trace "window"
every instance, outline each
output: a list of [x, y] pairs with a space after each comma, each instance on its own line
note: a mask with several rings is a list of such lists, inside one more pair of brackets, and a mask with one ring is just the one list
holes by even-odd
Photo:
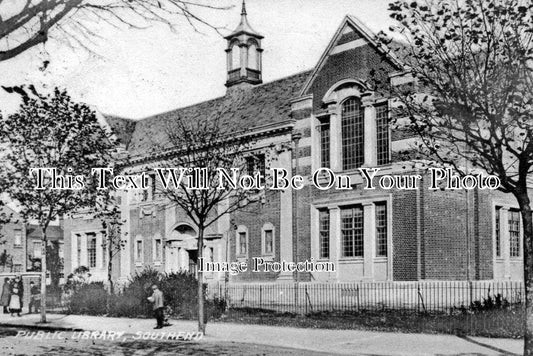
[[96, 267], [96, 238], [95, 234], [91, 233], [92, 234], [87, 234], [87, 246], [88, 266], [89, 268], [93, 268]]
[[320, 163], [321, 167], [326, 168], [330, 168], [330, 128], [329, 117], [327, 120], [323, 120], [319, 126], [320, 138]]
[[248, 48], [248, 68], [256, 70], [258, 70], [258, 62], [257, 47], [256, 45], [252, 43]]
[[143, 259], [143, 251], [142, 240], [137, 240], [136, 243], [135, 256], [137, 261], [142, 261]]
[[496, 207], [495, 218], [495, 249], [496, 257], [501, 257], [501, 234], [500, 219], [501, 207]]
[[238, 239], [239, 243], [238, 248], [238, 254], [241, 255], [246, 255], [247, 251], [247, 242], [246, 233], [244, 232], [239, 232], [238, 235]]
[[162, 241], [160, 238], [156, 238], [154, 242], [154, 250], [155, 248], [154, 255], [154, 260], [159, 261], [161, 260], [161, 255], [162, 255], [161, 251], [162, 247]]
[[241, 67], [240, 62], [240, 48], [236, 42], [232, 47], [231, 50], [231, 69], [237, 69]]
[[22, 245], [22, 231], [19, 229], [15, 229], [14, 232], [14, 246], [17, 247], [21, 247]]
[[273, 231], [271, 230], [265, 230], [265, 254], [271, 254], [273, 251]]
[[510, 253], [510, 257], [520, 257], [520, 215], [519, 211], [515, 210], [509, 210], [508, 214], [509, 228]]
[[363, 221], [363, 206], [354, 206], [354, 207], [341, 208], [341, 227], [342, 249], [342, 257], [363, 257], [364, 251]]
[[263, 226], [262, 231], [262, 255], [274, 255], [274, 233], [275, 235], [274, 229], [274, 227], [271, 223], [267, 223]]
[[343, 170], [348, 170], [360, 167], [364, 162], [364, 111], [358, 99], [354, 98], [350, 98], [342, 104], [341, 122], [342, 138], [342, 166]]
[[320, 210], [319, 213], [319, 258], [324, 259], [328, 259], [330, 254], [329, 249], [329, 239], [330, 223], [329, 210]]
[[389, 133], [388, 110], [388, 106], [386, 102], [375, 107], [376, 111], [376, 142], [377, 164], [380, 165], [389, 164]]
[[253, 175], [259, 172], [263, 176], [265, 176], [265, 155], [263, 154], [256, 154], [258, 155], [251, 156], [246, 158], [247, 170], [248, 175]]
[[387, 208], [385, 202], [381, 202], [375, 204], [375, 212], [376, 216], [375, 220], [376, 228], [376, 257], [387, 257], [388, 250], [387, 225]]
[[41, 241], [33, 241], [33, 257], [36, 258], [41, 258], [42, 256], [42, 248]]
[[107, 255], [107, 243], [108, 245], [107, 235], [104, 233], [102, 233], [102, 263], [104, 267], [106, 265]]
[[77, 234], [76, 233], [77, 247], [77, 266], [81, 266], [81, 235]]

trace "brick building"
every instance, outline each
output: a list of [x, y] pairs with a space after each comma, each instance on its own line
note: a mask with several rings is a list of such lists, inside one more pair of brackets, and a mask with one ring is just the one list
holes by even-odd
[[[266, 167], [265, 156], [275, 156], [271, 166], [309, 177], [322, 166], [350, 177], [350, 190], [320, 190], [308, 182], [302, 190], [268, 191], [262, 202], [220, 220], [207, 231], [204, 256], [211, 261], [242, 261], [261, 256], [265, 261], [326, 261], [335, 263], [335, 272], [299, 273], [298, 279], [311, 281], [522, 279], [522, 229], [516, 203], [512, 196], [489, 190], [451, 191], [429, 190], [429, 175], [413, 161], [403, 162], [399, 152], [411, 149], [417, 138], [401, 127], [390, 127], [388, 118], [395, 101], [371, 91], [366, 83], [373, 69], [386, 69], [392, 85], [401, 85], [409, 82], [399, 62], [373, 40], [374, 35], [354, 17], [346, 16], [314, 69], [268, 83], [262, 83], [262, 36], [251, 28], [243, 7], [240, 25], [227, 37], [227, 91], [225, 96], [137, 121], [115, 117], [106, 117], [106, 122], [114, 131], [130, 161], [129, 170], [138, 171], [157, 166], [157, 160], [148, 154], [155, 143], [161, 144], [165, 123], [178, 117], [191, 120], [218, 114], [225, 120], [241, 123], [259, 138], [255, 148], [256, 167]], [[124, 193], [120, 198], [125, 246], [116, 257], [114, 278], [124, 279], [148, 266], [167, 272], [195, 268], [197, 252], [195, 227], [182, 211], [166, 202], [154, 189]], [[105, 247], [102, 243], [105, 233], [97, 221], [77, 219], [65, 222], [66, 271], [88, 264], [94, 275], [101, 275], [105, 269]], [[365, 189], [360, 167], [381, 168], [376, 176], [417, 174], [421, 176], [419, 189]], [[236, 281], [272, 281], [295, 280], [295, 273], [255, 272], [249, 271], [230, 277]], [[207, 280], [222, 280], [225, 274], [216, 272], [205, 275]], [[327, 178], [322, 175], [317, 180], [325, 184]]]
[[[2, 212], [11, 220], [7, 223], [0, 225], [0, 256], [0, 272], [11, 274], [18, 274], [26, 272], [35, 272], [40, 271], [40, 266], [42, 255], [41, 230], [39, 226], [34, 224], [26, 224], [16, 211], [7, 206], [2, 206]], [[59, 258], [64, 258], [63, 239], [63, 234], [62, 227], [59, 225], [49, 225], [47, 232], [48, 241], [50, 245], [54, 244], [58, 251]]]

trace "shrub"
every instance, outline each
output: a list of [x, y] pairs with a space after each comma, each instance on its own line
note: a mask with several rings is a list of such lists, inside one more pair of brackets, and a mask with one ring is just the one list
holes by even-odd
[[70, 297], [68, 308], [70, 313], [77, 314], [99, 315], [103, 315], [107, 313], [106, 308], [106, 304], [108, 295], [103, 282], [91, 282], [80, 286]]
[[162, 276], [158, 271], [152, 268], [147, 268], [140, 272], [137, 272], [129, 278], [129, 281], [122, 291], [114, 296], [111, 304], [113, 309], [109, 313], [114, 316], [139, 317], [151, 317], [153, 313], [152, 305], [147, 299], [152, 293], [151, 286], [154, 284], [160, 284]]

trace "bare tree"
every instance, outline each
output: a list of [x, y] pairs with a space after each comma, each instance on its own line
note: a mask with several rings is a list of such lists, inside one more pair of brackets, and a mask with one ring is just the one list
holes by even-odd
[[[261, 199], [261, 189], [254, 187], [247, 189], [240, 185], [233, 187], [229, 184], [221, 185], [221, 170], [225, 171], [235, 181], [253, 176], [260, 181], [263, 176], [254, 161], [258, 158], [252, 154], [254, 140], [251, 135], [247, 135], [239, 128], [221, 119], [221, 114], [208, 118], [201, 117], [186, 120], [178, 118], [168, 123], [164, 131], [168, 139], [165, 147], [161, 142], [153, 154], [160, 158], [158, 171], [159, 179], [169, 184], [158, 189], [172, 206], [173, 203], [184, 212], [198, 229], [197, 240], [198, 261], [202, 261], [204, 245], [205, 231], [223, 216], [234, 213]], [[199, 268], [197, 276], [198, 280], [198, 330], [205, 333], [204, 306], [204, 284], [202, 268]], [[178, 168], [202, 168], [206, 170], [186, 172], [185, 176], [199, 178], [204, 184], [204, 189], [194, 189], [184, 181], [180, 182], [170, 179], [172, 175], [179, 176]]]
[[131, 28], [142, 28], [151, 23], [162, 23], [174, 29], [179, 19], [184, 18], [188, 24], [196, 30], [203, 25], [218, 31], [218, 28], [210, 24], [199, 13], [200, 9], [223, 10], [228, 8], [209, 4], [209, 0], [57, 0], [23, 0], [15, 2], [0, 1], [0, 62], [13, 58], [27, 50], [52, 38], [65, 42], [72, 46], [82, 47], [90, 50], [90, 46], [99, 36], [93, 24], [108, 24], [114, 27], [125, 26]]
[[[421, 147], [427, 158], [452, 167], [463, 175], [469, 174], [464, 163], [501, 179], [501, 191], [513, 194], [519, 205], [522, 217], [524, 233], [524, 276], [526, 292], [526, 328], [524, 354], [533, 355], [533, 236], [532, 213], [528, 189], [533, 169], [533, 18], [533, 5], [531, 1], [505, 0], [422, 1], [395, 1], [390, 5], [391, 17], [398, 21], [398, 27], [391, 28], [409, 44], [401, 47], [400, 54], [408, 65], [408, 72], [418, 85], [411, 86], [381, 87], [390, 91], [402, 102], [396, 115], [407, 120], [407, 125], [421, 137]], [[382, 41], [389, 44], [392, 40], [382, 35]]]

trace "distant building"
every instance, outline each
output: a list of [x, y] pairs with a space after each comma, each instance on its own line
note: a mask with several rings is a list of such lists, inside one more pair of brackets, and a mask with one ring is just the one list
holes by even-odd
[[[42, 247], [41, 236], [41, 228], [37, 225], [29, 224], [25, 224], [17, 212], [8, 207], [4, 206], [2, 211], [11, 217], [9, 222], [0, 226], [0, 272], [16, 274], [26, 272], [41, 272]], [[63, 248], [63, 232], [61, 226], [52, 225], [47, 228], [48, 246], [52, 245], [57, 248], [58, 256], [62, 261], [64, 259]]]
[[[309, 177], [321, 166], [351, 178], [351, 190], [320, 190], [309, 184], [300, 191], [268, 192], [263, 202], [220, 220], [207, 231], [203, 256], [216, 262], [249, 261], [255, 256], [271, 262], [312, 260], [335, 263], [336, 272], [299, 273], [299, 280], [333, 282], [356, 281], [501, 279], [521, 279], [523, 275], [523, 231], [515, 200], [512, 196], [488, 190], [456, 191], [428, 190], [429, 181], [427, 173], [402, 157], [399, 152], [412, 151], [417, 136], [402, 127], [390, 127], [389, 120], [395, 101], [372, 91], [367, 84], [372, 70], [386, 68], [392, 86], [409, 83], [400, 62], [374, 41], [374, 36], [357, 18], [346, 16], [317, 64], [312, 70], [267, 83], [262, 82], [262, 36], [251, 27], [243, 6], [240, 25], [227, 37], [227, 93], [222, 97], [137, 121], [107, 116], [107, 122], [121, 142], [124, 153], [130, 156], [130, 170], [140, 171], [157, 165], [157, 158], [149, 154], [154, 142], [164, 143], [164, 121], [174, 119], [197, 120], [217, 113], [225, 120], [239, 123], [259, 138], [251, 162], [252, 169], [264, 171], [268, 168], [265, 161], [267, 153], [275, 156], [275, 167]], [[129, 192], [121, 197], [124, 247], [116, 257], [113, 278], [125, 280], [133, 273], [150, 266], [161, 271], [195, 270], [197, 261], [196, 228], [183, 211], [167, 203], [157, 192], [155, 188], [146, 191]], [[93, 275], [106, 277], [105, 231], [99, 221], [77, 218], [65, 222], [65, 243], [66, 271], [72, 271], [80, 265], [89, 266]], [[378, 178], [384, 175], [418, 174], [422, 176], [419, 189], [365, 189], [360, 167], [379, 167]], [[296, 273], [263, 272], [246, 272], [230, 277], [235, 281], [293, 281]], [[225, 273], [206, 274], [206, 280], [222, 280]]]

